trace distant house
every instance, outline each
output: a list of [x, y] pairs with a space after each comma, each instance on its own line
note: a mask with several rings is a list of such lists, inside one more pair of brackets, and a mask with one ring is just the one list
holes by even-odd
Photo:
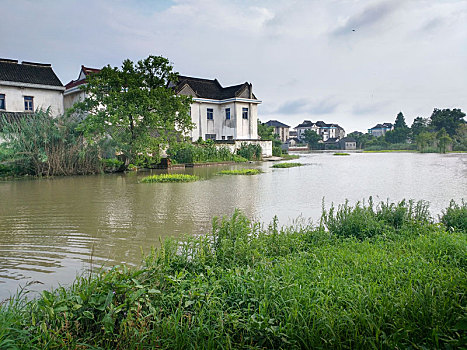
[[81, 90], [81, 86], [86, 83], [86, 78], [89, 74], [96, 73], [100, 71], [100, 69], [85, 67], [83, 64], [82, 66], [77, 80], [73, 80], [65, 85], [64, 100], [64, 106], [65, 110], [73, 106], [74, 103], [84, 100], [86, 96], [84, 91]]
[[357, 148], [357, 140], [351, 137], [345, 137], [339, 141], [339, 148], [343, 150], [356, 150]]
[[368, 129], [368, 133], [376, 137], [384, 136], [388, 130], [389, 131], [390, 131], [394, 129], [393, 124], [391, 123], [385, 123], [381, 124], [378, 124], [372, 128], [370, 129]]
[[335, 139], [333, 138], [339, 139], [344, 137], [345, 133], [344, 129], [337, 124], [328, 124], [322, 121], [318, 121], [314, 123], [308, 120], [306, 120], [300, 124], [295, 128], [297, 131], [297, 136], [300, 140], [304, 140], [304, 134], [306, 130], [310, 130], [314, 131], [321, 136], [323, 141], [327, 141], [329, 139]]
[[191, 115], [192, 121], [196, 126], [191, 135], [193, 142], [201, 138], [204, 140], [258, 140], [257, 125], [258, 116], [257, 108], [261, 101], [257, 99], [252, 90], [252, 84], [246, 82], [242, 84], [226, 87], [222, 87], [217, 79], [212, 80], [183, 76], [179, 76], [178, 82], [172, 86], [177, 94], [192, 96], [193, 102], [191, 105]]
[[63, 114], [64, 110], [63, 103], [63, 93], [65, 89], [61, 82], [54, 72], [50, 64], [46, 64], [29, 62], [23, 61], [20, 65], [17, 60], [4, 59], [0, 59], [0, 115], [5, 115], [7, 119], [11, 118], [15, 119], [17, 118], [26, 117], [38, 109], [49, 109], [52, 116], [57, 116]]
[[263, 124], [269, 127], [273, 127], [274, 129], [274, 134], [277, 134], [282, 143], [286, 143], [289, 138], [289, 130], [290, 126], [276, 120], [271, 120]]

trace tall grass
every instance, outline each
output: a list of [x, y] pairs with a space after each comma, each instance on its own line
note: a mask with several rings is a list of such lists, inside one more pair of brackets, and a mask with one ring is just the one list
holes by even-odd
[[[426, 203], [401, 202], [372, 204], [346, 205], [324, 211], [321, 225], [301, 224], [280, 228], [275, 219], [268, 227], [251, 221], [238, 211], [230, 218], [214, 219], [212, 233], [189, 238], [181, 242], [167, 240], [147, 257], [139, 270], [118, 266], [93, 276], [78, 278], [71, 287], [43, 293], [38, 299], [26, 301], [22, 298], [13, 299], [3, 305], [0, 312], [0, 348], [96, 348], [119, 349], [153, 348], [178, 349], [216, 348], [235, 349], [307, 349], [311, 348], [342, 349], [462, 348], [466, 346], [467, 236], [456, 230], [446, 230], [443, 224], [434, 223], [428, 212]], [[365, 230], [365, 220], [372, 229]]]

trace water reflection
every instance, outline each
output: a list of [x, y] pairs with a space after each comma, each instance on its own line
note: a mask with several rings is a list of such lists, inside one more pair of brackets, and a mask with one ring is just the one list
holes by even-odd
[[467, 154], [353, 154], [348, 157], [336, 157], [331, 154], [311, 153], [302, 156], [300, 161], [307, 166], [287, 169], [272, 169], [270, 163], [250, 164], [246, 166], [261, 168], [265, 173], [257, 176], [216, 176], [219, 170], [239, 166], [215, 166], [187, 169], [186, 172], [204, 178], [200, 182], [173, 184], [142, 184], [137, 181], [146, 174], [107, 175], [20, 181], [0, 182], [0, 299], [5, 298], [20, 285], [35, 279], [43, 283], [34, 289], [48, 288], [53, 285], [70, 283], [79, 272], [89, 268], [92, 259], [96, 265], [121, 263], [139, 264], [142, 252], [147, 253], [152, 245], [158, 245], [161, 238], [169, 236], [179, 237], [184, 234], [208, 232], [213, 216], [231, 215], [237, 207], [249, 216], [268, 222], [277, 214], [281, 223], [285, 224], [301, 215], [315, 220], [319, 218], [323, 199], [328, 206], [332, 203], [342, 203], [346, 198], [353, 202], [373, 196], [376, 200], [425, 199], [430, 201], [432, 213], [436, 214], [446, 207], [451, 198], [458, 200], [467, 197]]

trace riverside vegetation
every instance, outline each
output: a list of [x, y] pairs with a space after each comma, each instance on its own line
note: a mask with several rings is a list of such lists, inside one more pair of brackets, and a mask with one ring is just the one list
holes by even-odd
[[453, 203], [442, 213], [439, 224], [431, 219], [426, 202], [381, 203], [375, 206], [370, 199], [369, 204], [343, 205], [324, 210], [319, 225], [302, 222], [286, 227], [279, 227], [275, 219], [268, 227], [249, 220], [237, 210], [231, 218], [213, 219], [212, 233], [190, 237], [183, 241], [168, 240], [144, 259], [142, 266], [136, 269], [119, 266], [91, 275], [78, 278], [72, 286], [43, 292], [37, 299], [27, 300], [22, 292], [3, 303], [0, 310], [0, 348], [38, 349], [49, 348], [97, 348], [114, 349], [159, 348], [170, 349], [207, 348], [244, 349], [357, 348], [361, 349], [384, 348], [466, 348], [467, 330], [467, 240], [466, 203]]
[[199, 180], [199, 177], [194, 175], [182, 174], [161, 174], [159, 175], [153, 175], [145, 177], [141, 179], [141, 182], [146, 183], [152, 183], [157, 182], [161, 183], [172, 182], [191, 182]]
[[273, 165], [272, 168], [285, 168], [298, 167], [304, 165], [300, 163], [290, 162], [288, 163], [278, 163]]

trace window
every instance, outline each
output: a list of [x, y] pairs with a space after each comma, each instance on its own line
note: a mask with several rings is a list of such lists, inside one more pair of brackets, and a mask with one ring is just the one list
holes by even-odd
[[226, 108], [225, 110], [225, 114], [226, 120], [230, 120], [231, 119], [230, 112], [230, 108]]
[[243, 119], [248, 119], [248, 108], [242, 108], [242, 115]]
[[222, 140], [225, 140], [225, 136], [222, 136]]
[[0, 94], [0, 110], [4, 110], [6, 109], [5, 106], [5, 94]]
[[24, 96], [24, 101], [25, 111], [33, 111], [33, 97], [31, 96]]
[[233, 140], [233, 136], [227, 136], [227, 140]]
[[207, 119], [209, 120], [213, 120], [213, 109], [209, 108], [207, 108]]
[[205, 134], [205, 140], [214, 140], [215, 142], [216, 138], [216, 134]]

